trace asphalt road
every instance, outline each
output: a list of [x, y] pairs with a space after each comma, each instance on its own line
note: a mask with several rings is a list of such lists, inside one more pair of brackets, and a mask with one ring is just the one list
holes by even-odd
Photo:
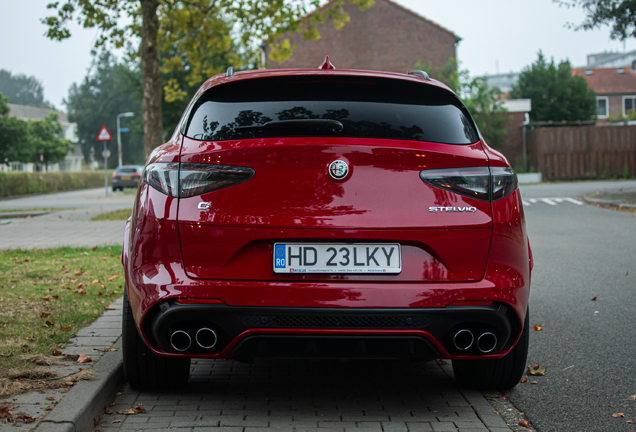
[[[530, 324], [545, 324], [543, 331], [531, 331], [528, 364], [540, 364], [548, 369], [545, 376], [529, 377], [529, 383], [520, 384], [509, 393], [510, 399], [528, 418], [539, 432], [585, 431], [589, 432], [636, 431], [636, 424], [626, 424], [627, 419], [636, 422], [636, 401], [628, 398], [636, 393], [636, 219], [633, 213], [608, 210], [589, 205], [579, 205], [566, 201], [552, 205], [539, 201], [525, 207], [528, 230], [535, 260], [530, 301]], [[636, 182], [616, 182], [560, 183], [521, 187], [523, 198], [575, 197], [588, 192], [635, 187]], [[614, 413], [623, 413], [625, 417], [613, 418]]]
[[45, 208], [79, 208], [83, 209], [100, 208], [105, 211], [109, 211], [132, 206], [135, 196], [132, 194], [121, 192], [113, 192], [109, 189], [107, 197], [103, 187], [101, 188], [89, 189], [56, 193], [41, 195], [26, 196], [15, 198], [6, 198], [0, 199], [0, 213], [4, 210], [34, 209]]

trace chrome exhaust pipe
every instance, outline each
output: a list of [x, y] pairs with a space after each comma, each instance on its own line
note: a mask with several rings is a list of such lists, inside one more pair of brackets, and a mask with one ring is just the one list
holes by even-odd
[[173, 349], [181, 352], [185, 351], [189, 349], [191, 345], [191, 338], [189, 334], [182, 330], [178, 330], [173, 332], [170, 338], [170, 343]]
[[195, 338], [196, 341], [199, 346], [204, 349], [209, 349], [213, 348], [216, 344], [218, 339], [216, 333], [212, 329], [206, 328], [202, 328], [197, 331]]
[[480, 352], [484, 353], [488, 353], [493, 351], [497, 344], [497, 337], [493, 333], [489, 332], [485, 332], [479, 336], [477, 342], [477, 346]]
[[453, 343], [456, 349], [463, 351], [469, 349], [473, 345], [474, 339], [473, 333], [469, 330], [465, 329], [461, 329], [455, 334], [453, 338]]

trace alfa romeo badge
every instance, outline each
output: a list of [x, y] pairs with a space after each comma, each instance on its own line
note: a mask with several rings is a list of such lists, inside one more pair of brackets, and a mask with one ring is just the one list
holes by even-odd
[[329, 166], [329, 173], [331, 177], [337, 180], [343, 179], [349, 174], [349, 169], [348, 165], [345, 161], [341, 160], [334, 160]]

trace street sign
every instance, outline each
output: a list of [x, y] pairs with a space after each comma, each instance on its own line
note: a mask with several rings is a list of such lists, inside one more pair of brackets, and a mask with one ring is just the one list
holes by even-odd
[[102, 156], [105, 158], [109, 158], [111, 154], [110, 150], [107, 149], [102, 152]]
[[129, 132], [129, 128], [120, 128], [120, 132], [122, 133]]
[[107, 129], [105, 125], [103, 125], [97, 137], [97, 141], [108, 141], [112, 140], [112, 136], [111, 135]]

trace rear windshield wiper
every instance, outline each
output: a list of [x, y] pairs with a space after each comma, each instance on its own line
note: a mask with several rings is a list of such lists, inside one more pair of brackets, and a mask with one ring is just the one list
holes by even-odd
[[235, 128], [236, 131], [247, 130], [270, 129], [280, 128], [297, 129], [312, 129], [327, 130], [333, 132], [340, 132], [344, 129], [342, 123], [336, 120], [326, 119], [296, 119], [294, 120], [287, 120], [271, 121], [260, 125], [240, 126]]

